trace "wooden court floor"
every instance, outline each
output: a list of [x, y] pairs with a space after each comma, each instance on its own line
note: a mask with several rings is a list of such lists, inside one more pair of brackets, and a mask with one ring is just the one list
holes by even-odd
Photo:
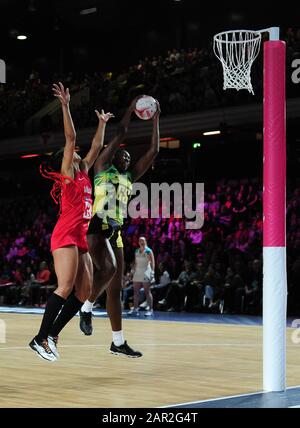
[[[100, 408], [135, 407], [157, 407], [261, 391], [262, 349], [261, 327], [252, 327], [152, 321], [124, 320], [124, 329], [129, 343], [144, 353], [143, 358], [135, 359], [114, 356], [108, 353], [111, 337], [108, 319], [94, 319], [94, 334], [91, 338], [81, 335], [78, 328], [78, 318], [72, 320], [60, 337], [60, 349], [61, 359], [55, 363], [47, 363], [36, 356], [27, 345], [37, 330], [41, 319], [40, 315], [0, 314], [0, 318], [6, 322], [7, 332], [7, 342], [0, 345], [0, 407], [96, 407]], [[300, 346], [293, 345], [291, 339], [292, 330], [288, 330], [288, 386], [300, 385]]]

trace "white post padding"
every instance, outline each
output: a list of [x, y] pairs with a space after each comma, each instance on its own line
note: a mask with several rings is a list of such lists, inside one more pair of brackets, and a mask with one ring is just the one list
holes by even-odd
[[264, 248], [263, 252], [264, 262], [264, 276], [263, 299], [263, 317], [264, 321], [263, 328], [263, 334], [264, 338], [263, 349], [264, 356], [263, 360], [264, 370], [264, 390], [267, 392], [283, 392], [286, 388], [286, 333], [287, 291], [286, 268], [286, 248], [277, 247], [275, 248]]
[[272, 41], [276, 41], [280, 40], [280, 28], [278, 27], [271, 27], [269, 32], [270, 34], [270, 40]]

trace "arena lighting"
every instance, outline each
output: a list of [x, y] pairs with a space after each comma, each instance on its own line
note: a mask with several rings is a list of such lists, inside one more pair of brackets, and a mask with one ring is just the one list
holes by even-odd
[[96, 12], [97, 12], [97, 8], [95, 7], [92, 8], [84, 9], [80, 11], [80, 15], [85, 15], [92, 14]]
[[39, 154], [31, 154], [27, 155], [23, 155], [19, 157], [22, 159], [25, 159], [38, 157], [42, 155]]
[[170, 137], [166, 137], [168, 138], [162, 138], [161, 137], [160, 142], [167, 142], [176, 140], [177, 139]]
[[193, 143], [193, 149], [196, 149], [201, 148], [201, 143]]
[[180, 140], [176, 138], [168, 137], [166, 138], [161, 138], [160, 141], [160, 147], [163, 148], [172, 149], [176, 149], [180, 148]]
[[27, 36], [25, 35], [19, 35], [18, 34], [17, 39], [22, 41], [27, 39]]
[[206, 136], [210, 136], [221, 135], [221, 131], [219, 130], [215, 131], [204, 132], [203, 135]]

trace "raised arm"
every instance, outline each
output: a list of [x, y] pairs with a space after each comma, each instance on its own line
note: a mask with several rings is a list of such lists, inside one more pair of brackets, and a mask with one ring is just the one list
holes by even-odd
[[123, 141], [128, 131], [129, 124], [131, 119], [132, 112], [134, 111], [137, 100], [141, 97], [136, 97], [132, 102], [126, 111], [120, 123], [116, 136], [109, 142], [108, 147], [103, 150], [96, 161], [94, 166], [95, 174], [103, 169], [104, 165], [111, 163], [114, 156], [120, 145]]
[[150, 147], [143, 157], [139, 160], [135, 166], [132, 171], [132, 175], [133, 181], [137, 181], [141, 176], [143, 176], [152, 164], [159, 152], [160, 139], [159, 124], [159, 119], [161, 111], [158, 101], [157, 102], [158, 107], [156, 113], [153, 118], [153, 128], [151, 142]]
[[65, 143], [64, 154], [62, 163], [61, 172], [63, 175], [73, 177], [73, 170], [72, 165], [75, 147], [76, 138], [76, 134], [70, 111], [69, 105], [70, 101], [70, 95], [68, 87], [65, 91], [63, 84], [59, 81], [59, 85], [53, 83], [53, 90], [54, 96], [60, 100], [62, 106], [64, 129], [65, 139]]
[[96, 110], [94, 110], [99, 120], [99, 122], [97, 130], [92, 141], [91, 148], [86, 156], [83, 160], [83, 162], [87, 170], [87, 171], [91, 168], [98, 157], [101, 149], [103, 148], [104, 136], [107, 122], [114, 116], [110, 113], [105, 113], [102, 109], [101, 114]]

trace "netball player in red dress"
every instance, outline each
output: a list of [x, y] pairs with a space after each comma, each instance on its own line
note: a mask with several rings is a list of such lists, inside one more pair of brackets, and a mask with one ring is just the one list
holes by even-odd
[[[76, 135], [69, 108], [70, 96], [68, 89], [64, 89], [63, 84], [53, 86], [54, 95], [59, 99], [62, 105], [65, 136], [66, 140], [65, 147], [53, 155], [50, 163], [53, 171], [45, 170], [43, 175], [56, 181], [51, 193], [54, 198], [59, 199], [61, 212], [51, 238], [51, 247], [58, 284], [57, 288], [47, 302], [44, 315], [39, 332], [30, 343], [30, 347], [41, 357], [49, 361], [55, 361], [58, 357], [56, 346], [59, 333], [78, 311], [90, 294], [92, 284], [93, 272], [92, 262], [88, 250], [86, 235], [92, 213], [92, 188], [88, 173], [98, 156], [103, 144], [106, 123], [113, 116], [109, 113], [95, 111], [100, 123], [87, 156], [83, 160], [75, 151], [75, 145]], [[58, 172], [54, 172], [56, 168]]]

